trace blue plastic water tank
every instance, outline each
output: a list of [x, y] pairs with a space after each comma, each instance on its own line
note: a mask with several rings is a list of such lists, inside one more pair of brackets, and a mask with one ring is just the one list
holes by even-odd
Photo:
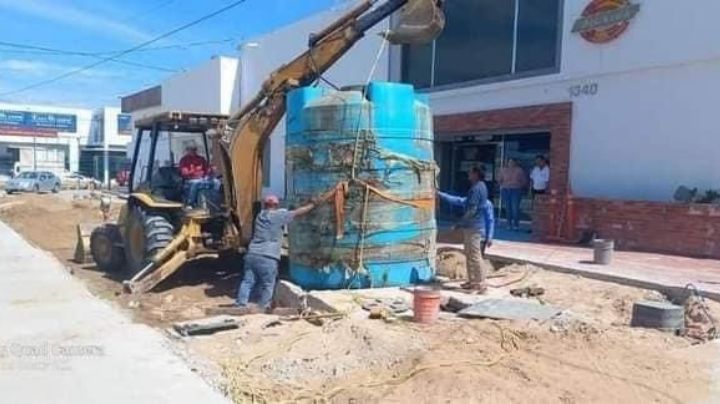
[[436, 167], [433, 157], [432, 117], [425, 99], [415, 93], [412, 86], [395, 83], [373, 82], [365, 90], [339, 91], [316, 87], [303, 88], [292, 91], [288, 96], [286, 155], [288, 198], [291, 204], [299, 205], [336, 188], [338, 184], [348, 184], [343, 198], [322, 204], [308, 215], [295, 220], [289, 227], [290, 275], [294, 282], [307, 289], [363, 288], [407, 285], [429, 281], [434, 277], [436, 227], [434, 215], [434, 194]]

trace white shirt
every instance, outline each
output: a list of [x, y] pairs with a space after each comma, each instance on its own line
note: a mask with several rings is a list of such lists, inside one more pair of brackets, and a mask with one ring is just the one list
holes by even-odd
[[534, 190], [539, 191], [546, 190], [549, 180], [549, 166], [546, 166], [542, 168], [535, 166], [532, 170], [530, 176], [532, 182], [532, 186]]

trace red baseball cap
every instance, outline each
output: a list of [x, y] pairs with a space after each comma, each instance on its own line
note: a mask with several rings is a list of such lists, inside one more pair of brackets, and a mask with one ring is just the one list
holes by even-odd
[[279, 205], [279, 198], [276, 196], [271, 194], [264, 197], [263, 201], [264, 205]]

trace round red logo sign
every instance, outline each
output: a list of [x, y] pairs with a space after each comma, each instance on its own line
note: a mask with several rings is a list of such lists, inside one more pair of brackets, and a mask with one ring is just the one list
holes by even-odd
[[576, 21], [573, 27], [573, 32], [578, 33], [586, 40], [592, 43], [607, 43], [617, 38], [626, 31], [631, 21], [639, 11], [641, 5], [632, 3], [628, 0], [593, 0], [584, 10], [581, 17]]

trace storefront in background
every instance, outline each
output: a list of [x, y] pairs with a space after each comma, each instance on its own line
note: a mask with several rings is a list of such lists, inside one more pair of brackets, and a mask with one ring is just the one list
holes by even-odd
[[4, 178], [22, 171], [37, 170], [51, 171], [59, 175], [68, 172], [78, 172], [103, 180], [106, 149], [108, 153], [110, 170], [125, 163], [124, 149], [130, 139], [130, 117], [119, 113], [119, 108], [104, 107], [94, 111], [86, 109], [50, 106], [0, 103], [0, 174]]
[[[498, 209], [502, 212], [502, 202], [500, 196], [499, 178], [504, 163], [509, 159], [513, 159], [521, 166], [528, 178], [538, 156], [548, 157], [550, 150], [550, 134], [546, 132], [521, 132], [523, 133], [505, 134], [454, 135], [438, 136], [436, 147], [436, 158], [441, 168], [439, 182], [440, 188], [459, 194], [465, 193], [469, 189], [468, 171], [474, 167], [483, 167], [486, 173], [485, 181], [487, 185], [490, 197]], [[530, 205], [529, 200], [521, 206], [524, 220], [529, 220], [530, 212]]]
[[6, 104], [0, 106], [0, 174], [8, 175], [30, 170], [44, 170], [60, 174], [65, 171], [77, 169], [78, 161], [78, 147], [82, 131], [87, 127], [89, 121], [86, 110], [51, 107], [42, 107]]
[[[527, 172], [532, 154], [546, 154], [550, 162], [550, 181], [547, 195], [538, 198], [531, 210], [526, 197], [523, 219], [532, 219], [533, 238], [576, 243], [592, 235], [615, 239], [619, 247], [720, 258], [720, 244], [713, 235], [720, 234], [720, 215], [712, 204], [676, 204], [673, 194], [682, 185], [703, 193], [720, 189], [720, 145], [715, 118], [720, 93], [708, 91], [708, 85], [717, 81], [720, 66], [720, 44], [710, 39], [720, 35], [714, 15], [720, 11], [720, 2], [701, 0], [689, 8], [670, 0], [569, 1], [495, 0], [455, 0], [446, 2], [447, 28], [431, 45], [392, 47], [390, 58], [391, 79], [412, 83], [427, 92], [434, 115], [441, 169], [440, 186], [460, 192], [468, 185], [462, 180], [469, 166], [483, 163], [488, 169], [488, 182], [497, 202], [497, 176], [502, 162], [516, 152]], [[684, 234], [678, 239], [670, 234]], [[507, 143], [519, 139], [515, 146]]]

